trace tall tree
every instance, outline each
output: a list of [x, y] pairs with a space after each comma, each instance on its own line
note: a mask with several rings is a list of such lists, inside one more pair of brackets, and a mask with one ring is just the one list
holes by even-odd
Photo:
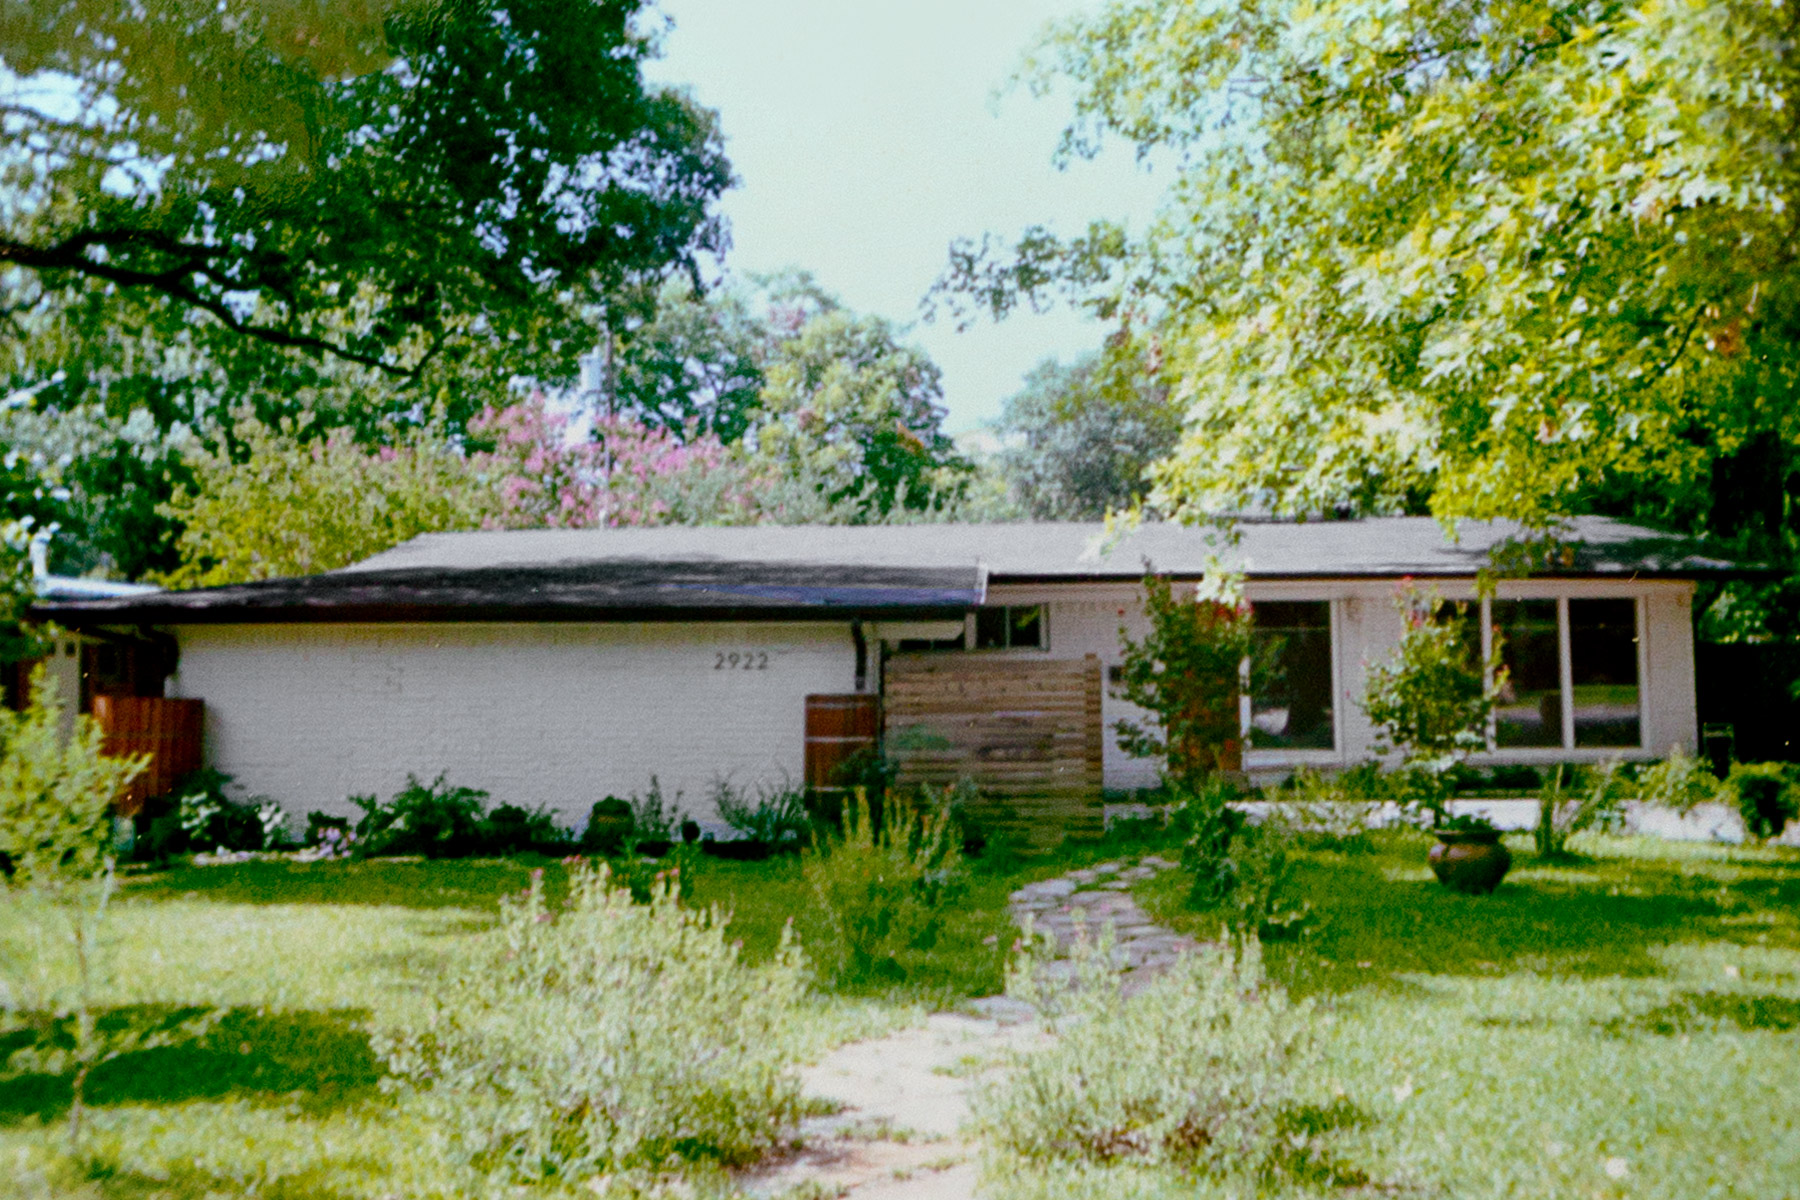
[[1182, 447], [1157, 473], [1159, 500], [1189, 514], [1259, 504], [1283, 513], [1429, 511], [1539, 522], [1596, 505], [1686, 523], [1743, 555], [1796, 564], [1800, 462], [1800, 255], [1795, 118], [1800, 103], [1799, 12], [1778, 1], [1476, 0], [1470, 3], [1267, 0], [1117, 0], [1096, 16], [1058, 29], [1030, 68], [1037, 83], [1073, 82], [1079, 115], [1063, 146], [1077, 156], [1116, 136], [1171, 167], [1174, 180], [1161, 219], [1139, 238], [1103, 225], [1066, 244], [1034, 229], [1010, 252], [962, 247], [950, 283], [999, 309], [1062, 285], [1119, 322], [1148, 354], [1153, 336], [1188, 423]]
[[999, 464], [1016, 496], [1033, 518], [1041, 520], [1093, 520], [1140, 504], [1149, 488], [1146, 469], [1173, 448], [1180, 434], [1180, 415], [1168, 402], [1167, 393], [1133, 356], [1122, 360], [1092, 352], [1069, 364], [1047, 359], [1026, 375], [1023, 389], [1006, 401], [998, 427], [1007, 440]]
[[[142, 409], [165, 431], [183, 424], [209, 438], [236, 411], [270, 424], [305, 414], [314, 434], [346, 426], [362, 437], [437, 413], [455, 428], [500, 396], [511, 376], [564, 380], [594, 335], [594, 315], [672, 273], [690, 275], [727, 240], [714, 204], [731, 179], [714, 116], [678, 91], [645, 83], [643, 64], [658, 52], [659, 27], [646, 0], [20, 0], [0, 13], [0, 164], [7, 190], [0, 212], [0, 370], [20, 386], [64, 375], [37, 398], [51, 412], [96, 405], [119, 428]], [[175, 481], [153, 480], [163, 499]]]

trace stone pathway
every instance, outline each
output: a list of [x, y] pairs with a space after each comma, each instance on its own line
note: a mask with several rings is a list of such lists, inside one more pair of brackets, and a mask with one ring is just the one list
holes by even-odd
[[[1001, 1068], [1009, 1051], [1043, 1044], [1047, 1038], [1029, 1005], [1004, 995], [972, 1001], [972, 1015], [945, 1013], [930, 1015], [924, 1025], [877, 1039], [845, 1045], [800, 1073], [806, 1094], [838, 1104], [835, 1114], [802, 1121], [798, 1154], [738, 1179], [745, 1192], [760, 1197], [804, 1196], [809, 1200], [835, 1196], [866, 1200], [972, 1200], [977, 1180], [977, 1148], [962, 1139], [972, 1085]], [[1036, 930], [1052, 937], [1065, 952], [1085, 928], [1090, 937], [1110, 925], [1124, 989], [1135, 993], [1196, 943], [1152, 922], [1129, 895], [1131, 884], [1177, 864], [1149, 855], [1134, 865], [1107, 863], [1022, 887], [1010, 897], [1015, 922], [1030, 917]], [[1073, 974], [1066, 959], [1050, 962], [1049, 971]]]

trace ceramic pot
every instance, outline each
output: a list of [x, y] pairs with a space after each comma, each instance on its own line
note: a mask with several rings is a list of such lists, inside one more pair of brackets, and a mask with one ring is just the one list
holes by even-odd
[[1451, 889], [1471, 894], [1489, 894], [1495, 889], [1509, 871], [1512, 861], [1510, 853], [1501, 842], [1499, 830], [1445, 830], [1434, 833], [1439, 842], [1429, 851], [1428, 862], [1440, 883]]

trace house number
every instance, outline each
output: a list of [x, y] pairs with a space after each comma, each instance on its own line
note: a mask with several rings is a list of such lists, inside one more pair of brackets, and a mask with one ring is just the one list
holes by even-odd
[[731, 670], [768, 670], [769, 654], [765, 652], [717, 652], [714, 671]]

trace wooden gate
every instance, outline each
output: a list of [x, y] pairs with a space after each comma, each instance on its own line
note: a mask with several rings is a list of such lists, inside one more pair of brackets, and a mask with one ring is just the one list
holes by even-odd
[[871, 694], [819, 695], [806, 696], [804, 773], [806, 786], [813, 791], [828, 791], [848, 787], [852, 781], [846, 778], [846, 763], [853, 770], [859, 755], [866, 756], [873, 752], [881, 732], [880, 698]]
[[1102, 667], [1096, 655], [1077, 661], [944, 653], [897, 655], [887, 660], [884, 676], [887, 752], [899, 763], [899, 782], [945, 786], [969, 778], [982, 793], [977, 814], [990, 828], [1019, 835], [1034, 843], [1058, 842], [1064, 833], [1097, 837], [1102, 827]]
[[200, 769], [202, 762], [203, 701], [190, 699], [170, 699], [100, 694], [92, 698], [93, 715], [104, 735], [104, 753], [115, 756], [148, 754], [151, 762], [114, 805], [121, 816], [137, 816], [148, 799], [170, 792], [182, 778]]

